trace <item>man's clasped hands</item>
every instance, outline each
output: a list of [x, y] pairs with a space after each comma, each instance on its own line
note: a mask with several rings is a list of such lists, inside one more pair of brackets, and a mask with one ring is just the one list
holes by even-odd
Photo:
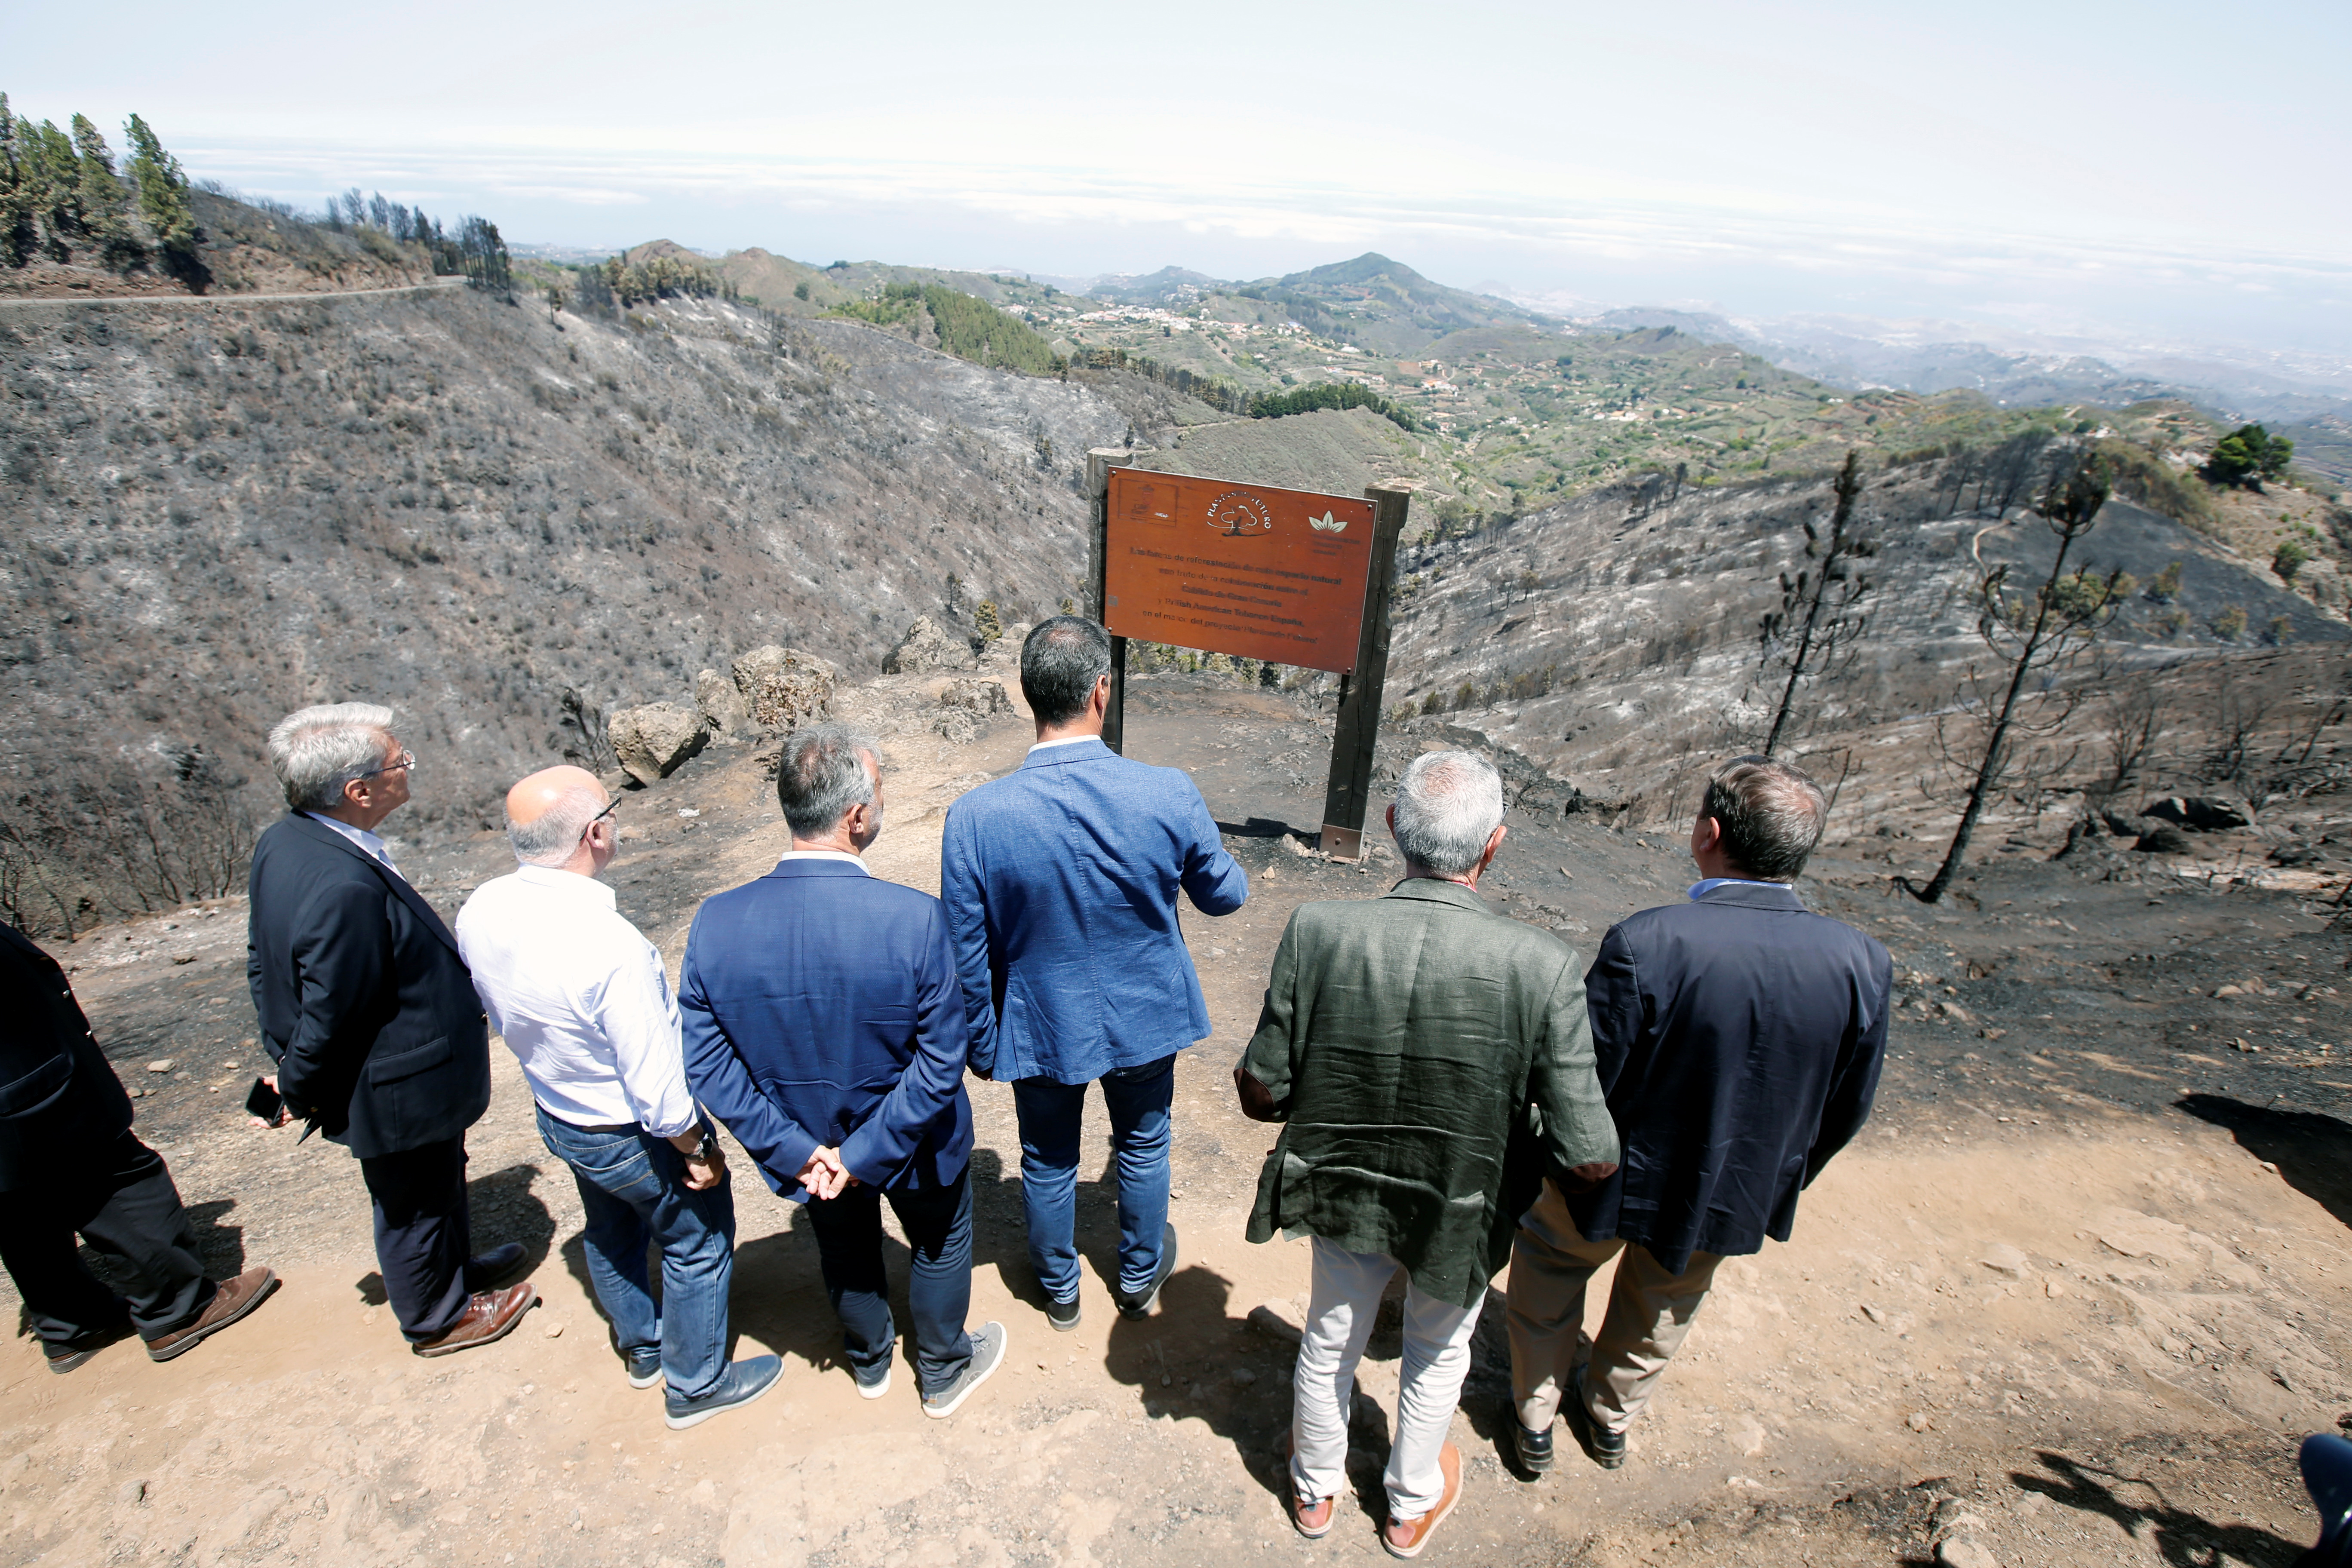
[[835, 1198], [847, 1187], [858, 1184], [843, 1163], [838, 1147], [818, 1147], [798, 1173], [797, 1179], [812, 1198], [824, 1200]]

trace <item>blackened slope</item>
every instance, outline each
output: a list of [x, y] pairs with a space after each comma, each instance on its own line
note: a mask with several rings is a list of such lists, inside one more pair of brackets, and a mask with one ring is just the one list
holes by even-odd
[[560, 693], [575, 685], [604, 704], [687, 697], [695, 670], [772, 640], [871, 669], [914, 614], [939, 613], [950, 572], [968, 606], [992, 596], [1005, 622], [1052, 611], [1083, 576], [1083, 452], [1152, 418], [1142, 396], [982, 370], [846, 323], [782, 323], [708, 300], [639, 312], [651, 328], [601, 324], [457, 290], [447, 295], [271, 305], [60, 311], [0, 323], [0, 780], [37, 783], [79, 752], [148, 763], [199, 745], [260, 774], [259, 741], [270, 720], [300, 702], [351, 698], [395, 702], [424, 769], [411, 832], [489, 823], [501, 784], [561, 754]]

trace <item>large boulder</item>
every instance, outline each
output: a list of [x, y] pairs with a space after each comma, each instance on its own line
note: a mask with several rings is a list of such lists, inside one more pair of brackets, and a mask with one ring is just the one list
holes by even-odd
[[979, 669], [1008, 673], [1017, 678], [1023, 647], [1033, 627], [1030, 622], [1017, 622], [1003, 628], [1000, 636], [987, 645], [977, 658], [976, 665]]
[[943, 631], [930, 617], [918, 616], [898, 646], [886, 657], [882, 668], [887, 674], [920, 675], [941, 669], [970, 668], [971, 661], [965, 646]]
[[658, 702], [616, 710], [609, 720], [608, 735], [621, 766], [641, 784], [649, 784], [667, 775], [708, 744], [711, 731], [698, 712], [670, 703]]
[[726, 735], [744, 723], [748, 715], [743, 699], [732, 679], [711, 669], [702, 669], [695, 677], [695, 693], [697, 708], [705, 722], [715, 734]]
[[732, 667], [734, 680], [752, 725], [770, 730], [791, 730], [818, 714], [829, 700], [838, 676], [835, 666], [804, 651], [767, 645], [736, 658]]

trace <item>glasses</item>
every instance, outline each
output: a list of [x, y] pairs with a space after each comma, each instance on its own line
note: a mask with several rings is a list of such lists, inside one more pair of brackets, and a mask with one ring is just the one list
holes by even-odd
[[611, 816], [620, 803], [621, 797], [615, 795], [604, 808], [597, 814], [583, 828], [583, 837], [588, 828], [592, 827], [597, 823]]
[[404, 750], [397, 760], [382, 767], [357, 774], [358, 778], [370, 778], [390, 772], [413, 770], [416, 760], [411, 751]]

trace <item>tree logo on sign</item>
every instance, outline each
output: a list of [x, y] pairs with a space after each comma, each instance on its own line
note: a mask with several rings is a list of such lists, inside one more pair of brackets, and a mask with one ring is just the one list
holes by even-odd
[[1220, 495], [1209, 504], [1206, 512], [1207, 525], [1228, 537], [1240, 537], [1272, 531], [1273, 520], [1270, 509], [1259, 499], [1240, 489]]

